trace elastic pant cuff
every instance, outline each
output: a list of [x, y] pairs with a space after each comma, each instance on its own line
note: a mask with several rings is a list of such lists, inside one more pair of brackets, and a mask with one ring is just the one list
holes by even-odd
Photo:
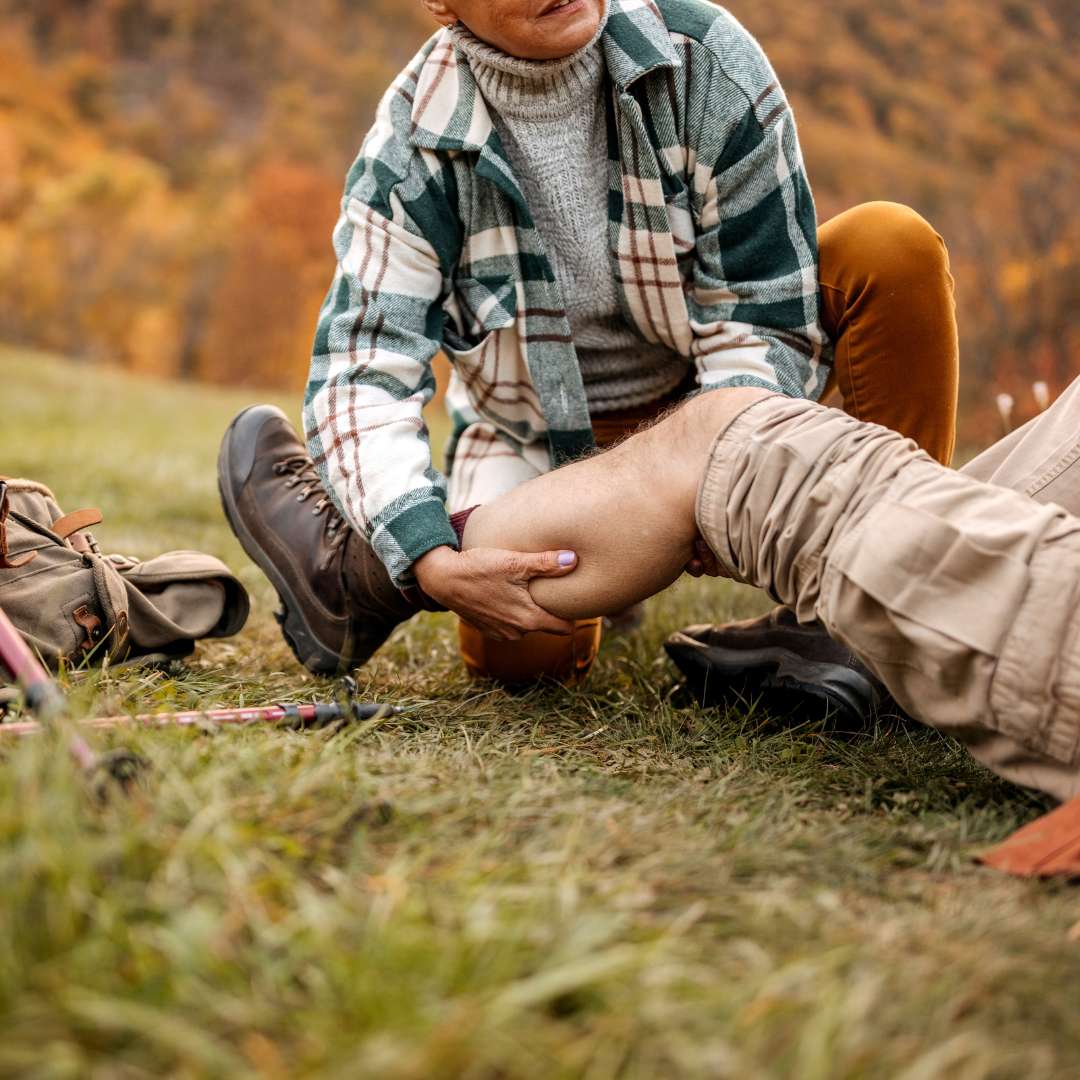
[[737, 558], [730, 544], [727, 513], [729, 490], [735, 472], [734, 463], [756, 430], [764, 423], [764, 419], [780, 409], [803, 406], [821, 408], [809, 400], [793, 399], [777, 394], [752, 402], [742, 409], [717, 436], [712, 445], [697, 495], [695, 516], [699, 532], [708, 544], [720, 563], [726, 575], [737, 581], [745, 581], [739, 571]]

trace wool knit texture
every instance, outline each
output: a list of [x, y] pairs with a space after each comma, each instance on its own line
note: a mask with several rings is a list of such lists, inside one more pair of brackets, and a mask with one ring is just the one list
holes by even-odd
[[518, 60], [479, 39], [461, 23], [454, 25], [454, 42], [466, 58], [489, 109], [508, 158], [523, 191], [565, 301], [590, 413], [602, 413], [647, 404], [671, 392], [688, 375], [689, 360], [663, 345], [644, 342], [621, 311], [613, 261], [609, 254], [609, 164], [605, 100], [609, 91], [600, 39], [609, 14], [606, 9], [594, 39], [570, 57], [549, 61]]
[[[413, 584], [412, 565], [432, 548], [458, 543], [447, 513], [447, 481], [434, 464], [423, 410], [437, 389], [431, 361], [443, 349], [455, 362], [444, 400], [454, 426], [444, 457], [450, 472], [496, 469], [513, 454], [528, 474], [544, 473], [595, 448], [591, 410], [565, 304], [585, 290], [560, 286], [482, 91], [449, 27], [434, 35], [388, 89], [347, 181], [333, 244], [338, 264], [317, 324], [304, 410], [307, 445], [327, 491], [353, 528], [366, 537], [397, 585]], [[692, 364], [699, 387], [756, 386], [794, 396], [818, 398], [828, 380], [830, 353], [821, 325], [815, 213], [792, 116], [778, 79], [759, 46], [728, 11], [700, 0], [609, 0], [610, 15], [600, 40], [608, 131], [608, 221], [598, 237], [614, 264], [620, 312], [643, 342], [658, 343]]]

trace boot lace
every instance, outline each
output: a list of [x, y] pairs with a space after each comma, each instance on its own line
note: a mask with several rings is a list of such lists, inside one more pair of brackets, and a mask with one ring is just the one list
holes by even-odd
[[275, 463], [273, 470], [276, 475], [287, 478], [285, 487], [289, 489], [299, 489], [295, 497], [297, 502], [304, 503], [316, 495], [317, 499], [311, 511], [313, 516], [326, 516], [326, 537], [331, 553], [343, 545], [349, 533], [349, 527], [327, 494], [310, 458], [300, 453], [281, 460]]

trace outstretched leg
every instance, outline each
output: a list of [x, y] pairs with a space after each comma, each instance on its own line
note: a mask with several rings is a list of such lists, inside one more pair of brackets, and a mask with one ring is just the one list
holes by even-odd
[[578, 617], [620, 608], [664, 587], [677, 577], [698, 528], [731, 575], [767, 590], [805, 620], [819, 619], [875, 672], [909, 713], [960, 738], [975, 756], [1006, 777], [1068, 799], [1080, 789], [1080, 521], [1062, 509], [945, 469], [895, 433], [810, 403], [747, 391], [720, 391], [696, 398], [671, 416], [607, 454], [530, 482], [475, 514], [464, 533], [466, 546], [569, 547], [579, 551], [581, 568], [568, 578], [535, 582], [537, 601], [559, 616]]

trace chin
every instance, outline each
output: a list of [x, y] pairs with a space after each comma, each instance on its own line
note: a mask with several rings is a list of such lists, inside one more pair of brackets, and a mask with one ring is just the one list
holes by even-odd
[[[564, 14], [555, 14], [540, 20], [537, 28], [540, 32], [530, 45], [530, 59], [543, 60], [561, 59], [577, 51], [589, 43], [595, 35], [602, 15], [604, 0], [572, 0]], [[551, 19], [550, 25], [545, 25]]]

